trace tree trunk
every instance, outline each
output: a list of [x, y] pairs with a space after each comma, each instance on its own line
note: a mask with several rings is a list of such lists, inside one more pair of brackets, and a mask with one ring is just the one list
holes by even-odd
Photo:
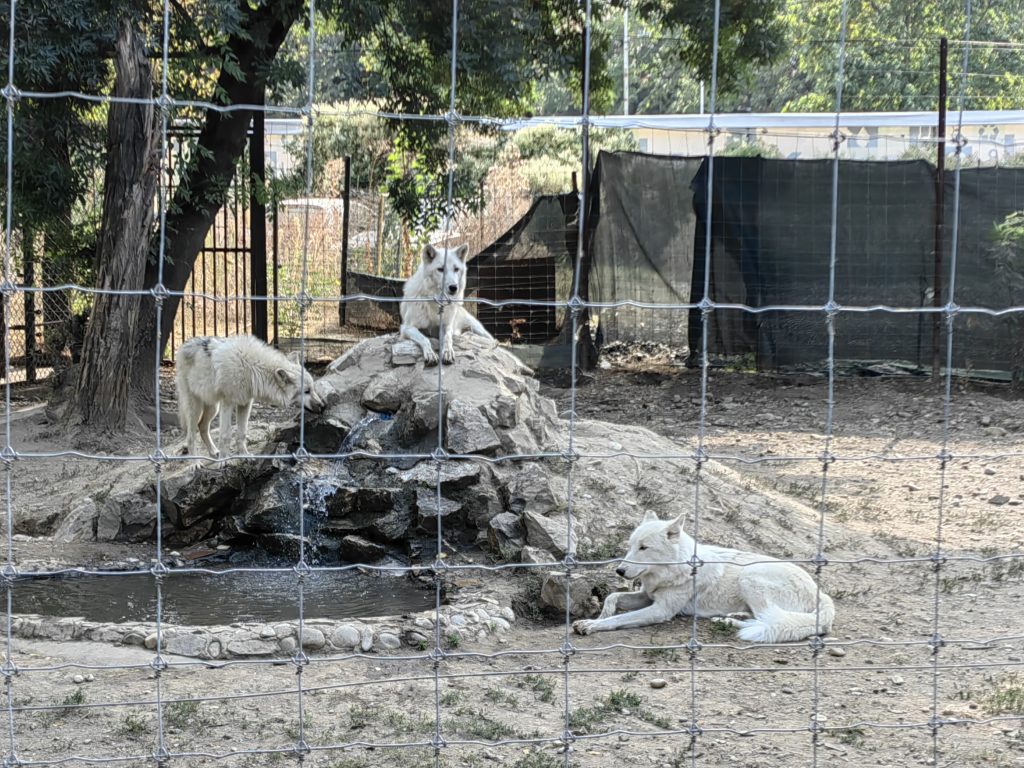
[[[236, 165], [245, 148], [253, 110], [242, 109], [229, 112], [208, 110], [198, 140], [198, 144], [167, 212], [163, 284], [168, 291], [184, 291], [198, 254], [234, 176]], [[302, 13], [302, 0], [282, 0], [253, 6], [246, 0], [240, 0], [239, 12], [246, 20], [241, 31], [228, 39], [226, 56], [234, 59], [236, 67], [220, 69], [216, 90], [227, 104], [261, 104], [271, 66], [289, 30]], [[143, 304], [135, 340], [140, 353], [132, 376], [136, 392], [152, 396], [156, 362], [156, 313], [154, 301], [146, 300]], [[159, 349], [165, 349], [170, 336], [181, 296], [167, 296], [162, 304]], [[154, 256], [146, 266], [145, 286], [152, 287], [159, 282], [158, 262]], [[150, 255], [158, 253], [156, 240]]]
[[[154, 194], [160, 177], [153, 104], [145, 101], [138, 103], [112, 103], [109, 108], [104, 193], [96, 284], [98, 289], [141, 290], [154, 213]], [[136, 344], [140, 299], [138, 295], [97, 294], [83, 345], [82, 358], [66, 419], [111, 432], [124, 430], [128, 414], [130, 373], [138, 348]], [[115, 95], [121, 98], [152, 99], [152, 75], [142, 40], [128, 21], [122, 21], [117, 34], [115, 68], [116, 74]]]

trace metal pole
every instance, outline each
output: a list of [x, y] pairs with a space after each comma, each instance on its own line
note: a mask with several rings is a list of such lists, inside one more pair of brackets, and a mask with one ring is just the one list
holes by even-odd
[[[934, 238], [934, 264], [932, 305], [936, 308], [942, 307], [942, 278], [944, 216], [944, 184], [947, 95], [947, 75], [948, 41], [944, 36], [940, 39], [939, 58], [939, 88], [937, 152], [935, 181]], [[940, 369], [940, 354], [941, 316], [937, 313], [933, 315], [932, 334], [932, 376], [937, 379]]]
[[252, 176], [250, 191], [250, 255], [251, 263], [250, 276], [251, 286], [252, 332], [257, 338], [268, 342], [267, 279], [267, 251], [266, 206], [262, 199], [266, 181], [265, 142], [265, 114], [261, 109], [253, 112], [252, 133], [250, 140], [250, 169]]
[[[340, 295], [344, 298], [348, 293], [348, 271], [350, 206], [351, 184], [350, 174], [351, 168], [351, 157], [347, 155], [344, 158], [343, 218], [342, 223], [341, 246], [340, 281]], [[347, 302], [341, 301], [339, 305], [339, 323], [343, 328], [346, 324]]]
[[[36, 352], [35, 293], [31, 290], [26, 290], [24, 296], [24, 312], [25, 320], [24, 325], [26, 381], [31, 383], [36, 381]], [[34, 269], [35, 233], [30, 228], [25, 227], [22, 234], [23, 238], [22, 244], [24, 285], [30, 289], [34, 287], [35, 280]]]
[[272, 309], [273, 331], [273, 343], [275, 347], [279, 346], [279, 245], [278, 203], [276, 190], [271, 196], [272, 212], [272, 289], [273, 305]]
[[627, 5], [623, 10], [623, 115], [630, 115], [629, 71], [629, 11]]

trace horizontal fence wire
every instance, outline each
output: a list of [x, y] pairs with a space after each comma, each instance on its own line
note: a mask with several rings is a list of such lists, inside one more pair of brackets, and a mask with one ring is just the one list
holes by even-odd
[[[11, 346], [4, 343], [4, 442], [0, 457], [4, 467], [6, 552], [2, 572], [6, 596], [6, 621], [2, 669], [6, 716], [6, 766], [167, 764], [171, 761], [304, 760], [356, 750], [428, 750], [436, 768], [458, 747], [556, 747], [563, 766], [588, 765], [580, 750], [589, 743], [622, 739], [663, 740], [683, 747], [688, 765], [714, 765], [700, 750], [710, 735], [771, 738], [794, 734], [807, 739], [806, 757], [814, 767], [825, 763], [823, 738], [856, 731], [916, 731], [927, 741], [932, 765], [945, 765], [942, 727], [1021, 725], [1024, 713], [966, 717], [944, 713], [940, 701], [943, 684], [969, 671], [1024, 670], [1024, 661], [959, 661], [948, 652], [1024, 643], [1024, 635], [944, 633], [943, 575], [954, 563], [981, 566], [1024, 562], [1024, 552], [956, 555], [945, 546], [944, 527], [948, 514], [947, 471], [951, 460], [1011, 461], [1024, 458], [1024, 451], [957, 451], [951, 439], [954, 319], [966, 316], [1006, 317], [1024, 313], [1024, 305], [989, 307], [955, 304], [965, 94], [972, 47], [964, 45], [959, 84], [952, 233], [947, 301], [939, 306], [843, 305], [836, 302], [840, 150], [850, 115], [841, 112], [849, 2], [843, 0], [837, 42], [832, 169], [828, 292], [822, 303], [755, 305], [714, 300], [711, 295], [713, 170], [718, 141], [734, 131], [716, 111], [721, 2], [714, 2], [709, 114], [688, 130], [701, 133], [707, 141], [706, 204], [703, 298], [696, 302], [591, 301], [581, 289], [590, 164], [589, 129], [659, 126], [659, 122], [642, 116], [600, 117], [590, 111], [592, 7], [590, 0], [582, 8], [583, 85], [580, 115], [532, 118], [529, 122], [580, 131], [581, 185], [571, 292], [564, 300], [466, 298], [465, 304], [498, 308], [517, 306], [562, 309], [570, 323], [570, 381], [563, 450], [493, 456], [447, 452], [444, 431], [445, 371], [437, 366], [438, 424], [435, 448], [428, 452], [387, 453], [358, 450], [314, 454], [306, 446], [306, 415], [297, 408], [298, 444], [292, 452], [246, 456], [246, 460], [290, 460], [300, 466], [314, 460], [430, 461], [436, 465], [434, 500], [441, 509], [443, 464], [469, 461], [490, 467], [542, 461], [564, 468], [566, 484], [567, 555], [552, 563], [460, 563], [447, 540], [443, 514], [436, 515], [434, 561], [423, 565], [320, 565], [307, 560], [304, 475], [300, 472], [296, 508], [300, 549], [288, 567], [230, 566], [223, 568], [177, 565], [165, 550], [160, 502], [166, 468], [204, 457], [167, 454], [161, 435], [161, 351], [157, 350], [154, 380], [156, 431], [153, 453], [142, 455], [18, 449], [12, 438]], [[407, 299], [358, 293], [330, 297], [309, 292], [310, 210], [314, 187], [314, 130], [318, 119], [333, 112], [314, 103], [318, 59], [316, 1], [308, 3], [309, 44], [303, 105], [295, 108], [254, 104], [227, 104], [176, 98], [168, 90], [171, 2], [163, 0], [161, 96], [152, 100], [76, 92], [18, 90], [14, 77], [18, 3], [10, 2], [7, 83], [2, 92], [7, 116], [5, 242], [0, 296], [3, 302], [5, 343], [10, 340], [11, 305], [19, 295], [77, 292], [86, 296], [137, 296], [155, 301], [157, 348], [164, 302], [170, 297], [215, 302], [251, 301], [297, 305], [299, 360], [307, 362], [308, 313], [318, 304], [423, 302], [437, 305], [439, 320], [448, 303], [443, 299]], [[163, 282], [167, 190], [159, 184], [159, 278], [150, 290], [102, 289], [70, 282], [42, 287], [16, 284], [11, 248], [16, 223], [12, 205], [15, 107], [24, 100], [74, 99], [97, 104], [155, 104], [161, 117], [161, 174], [167, 173], [169, 127], [174, 110], [191, 109], [225, 114], [242, 111], [293, 116], [302, 120], [304, 199], [299, 292], [293, 296], [257, 296], [168, 290]], [[575, 641], [570, 608], [572, 575], [585, 570], [640, 562], [621, 557], [584, 559], [572, 551], [580, 460], [680, 461], [693, 470], [692, 556], [665, 564], [689, 567], [694, 591], [684, 643], [607, 642], [585, 646]], [[679, 451], [586, 450], [578, 438], [579, 339], [589, 310], [624, 308], [697, 312], [701, 315], [700, 396], [696, 432]], [[756, 316], [779, 311], [820, 314], [827, 336], [826, 397], [821, 452], [751, 456], [714, 450], [710, 445], [710, 318], [728, 310]], [[942, 378], [943, 432], [937, 451], [912, 454], [835, 451], [836, 317], [865, 313], [929, 316], [944, 321], [946, 349]], [[148, 464], [154, 474], [156, 531], [153, 564], [124, 569], [80, 567], [38, 568], [20, 566], [14, 552], [15, 476], [23, 462], [55, 459]], [[294, 602], [298, 638], [295, 653], [283, 662], [295, 673], [294, 685], [244, 692], [221, 691], [186, 697], [175, 692], [166, 679], [170, 671], [264, 670], [281, 667], [280, 658], [187, 659], [167, 654], [169, 576], [223, 576], [245, 573], [293, 575], [294, 590], [281, 598]], [[14, 595], [25, 578], [71, 576], [152, 577], [155, 593], [155, 648], [147, 663], [16, 663]], [[820, 467], [813, 552], [803, 557], [753, 559], [742, 563], [700, 556], [702, 525], [712, 507], [705, 485], [714, 472], [711, 462], [752, 466], [802, 462]], [[428, 576], [433, 584], [432, 631], [422, 652], [306, 654], [306, 583], [314, 574], [358, 572]], [[830, 555], [826, 527], [831, 477], [836, 465], [934, 463], [939, 480], [934, 545], [928, 554], [895, 557]], [[815, 634], [807, 643], [748, 643], [700, 640], [696, 606], [699, 569], [728, 563], [743, 569], [781, 561], [806, 567], [815, 577]], [[456, 575], [542, 572], [562, 571], [566, 606], [558, 634], [544, 633], [526, 646], [486, 651], [446, 647], [441, 629], [445, 582]], [[873, 626], [846, 640], [821, 635], [822, 575], [853, 566], [919, 568], [933, 584], [926, 630], [907, 638], [886, 638]], [[562, 682], [557, 726], [532, 737], [468, 738], [449, 732], [444, 686], [455, 681], [493, 680], [508, 683], [527, 674], [552, 676]], [[310, 695], [375, 690], [419, 682], [430, 687], [429, 738], [318, 740], [306, 728]], [[678, 719], [682, 727], [607, 728], [585, 733], [573, 725], [581, 679], [643, 673], [676, 674], [686, 677], [688, 708]], [[28, 715], [61, 712], [83, 713], [112, 709], [152, 712], [156, 721], [152, 745], [130, 747], [131, 753], [24, 759], [18, 724]], [[262, 701], [274, 697], [295, 697], [295, 730], [273, 727], [278, 746], [195, 750], [174, 748], [169, 741], [169, 708], [186, 704]], [[809, 679], [807, 724], [744, 727], [713, 722], [705, 710], [702, 683], [725, 675], [800, 675]], [[822, 718], [825, 681], [841, 686], [851, 673], [914, 672], [927, 676], [930, 695], [927, 719]], [[153, 693], [111, 701], [41, 704], [17, 699], [39, 676], [71, 670], [151, 672]], [[415, 115], [356, 109], [344, 114], [443, 124], [448, 132], [447, 203], [453, 204], [457, 126], [464, 123], [513, 128], [522, 121], [463, 115], [456, 111], [460, 5], [452, 0], [449, 107], [444, 115]], [[920, 649], [929, 659], [830, 665], [825, 657], [831, 650]], [[685, 657], [678, 663], [627, 663], [633, 653], [673, 652]], [[385, 679], [357, 679], [362, 666], [408, 664]], [[801, 652], [795, 664], [763, 663], [763, 658], [783, 650]], [[971, 0], [965, 0], [964, 39], [971, 38]], [[971, 41], [971, 46], [1019, 48], [994, 41]], [[306, 678], [322, 669], [333, 675], [329, 682]], [[932, 146], [945, 138], [922, 137], [918, 144]], [[217, 468], [239, 457], [230, 454], [211, 464]], [[480, 662], [481, 668], [466, 670], [461, 663]], [[444, 244], [454, 237], [449, 220]], [[751, 665], [734, 663], [735, 658], [754, 659]]]

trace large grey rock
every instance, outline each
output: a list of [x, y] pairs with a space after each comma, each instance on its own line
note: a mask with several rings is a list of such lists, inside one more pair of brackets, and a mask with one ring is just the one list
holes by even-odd
[[509, 478], [509, 504], [511, 511], [519, 513], [529, 511], [542, 516], [563, 511], [565, 507], [565, 494], [563, 481], [557, 481], [539, 465], [534, 463], [522, 467]]
[[360, 642], [360, 634], [358, 630], [351, 625], [344, 624], [337, 627], [332, 634], [331, 639], [331, 644], [336, 648], [346, 650], [354, 649]]
[[526, 564], [552, 564], [556, 562], [555, 558], [549, 551], [533, 546], [526, 546], [522, 548], [520, 555], [520, 562]]
[[68, 512], [54, 533], [54, 541], [58, 543], [69, 543], [77, 541], [92, 541], [96, 539], [96, 533], [99, 511], [93, 499], [89, 497], [84, 497], [73, 502]]
[[156, 529], [157, 504], [151, 487], [149, 493], [138, 494], [130, 493], [119, 493], [105, 499], [100, 506], [96, 524], [96, 537], [98, 541], [111, 541], [135, 543], [152, 540]]
[[398, 476], [403, 483], [412, 483], [430, 486], [434, 486], [439, 480], [443, 491], [465, 488], [477, 482], [481, 473], [481, 468], [479, 462], [468, 460], [451, 460], [437, 463], [430, 461], [423, 461]]
[[417, 492], [416, 501], [420, 525], [431, 526], [439, 514], [444, 519], [446, 527], [451, 524], [450, 518], [462, 509], [462, 504], [441, 496], [439, 506], [436, 490], [428, 488], [418, 488]]
[[570, 615], [582, 618], [589, 618], [597, 613], [599, 606], [599, 602], [593, 594], [594, 586], [588, 578], [581, 574], [575, 573], [570, 577], [567, 596], [565, 572], [553, 571], [546, 575], [542, 586], [540, 600], [547, 608], [552, 609], [560, 614], [564, 614], [568, 597]]
[[479, 405], [475, 405], [458, 400], [454, 400], [449, 403], [446, 419], [446, 427], [445, 444], [449, 451], [456, 454], [491, 454], [503, 444]]
[[[534, 453], [540, 448], [556, 450], [555, 437], [561, 432], [553, 403], [540, 395], [535, 381], [526, 378], [532, 373], [512, 354], [486, 340], [463, 334], [454, 338], [455, 362], [442, 368], [440, 384], [446, 400], [447, 448], [450, 452], [500, 454]], [[347, 404], [358, 402], [365, 408], [399, 413], [407, 428], [425, 432], [435, 428], [439, 380], [437, 368], [424, 366], [421, 360], [413, 365], [394, 366], [396, 336], [384, 336], [362, 342], [330, 365], [317, 387], [328, 394], [323, 419], [352, 418]]]
[[201, 633], [190, 633], [188, 634], [175, 634], [165, 637], [164, 644], [164, 650], [168, 653], [196, 658], [211, 659], [218, 658], [221, 652], [221, 642], [215, 638]]
[[506, 512], [496, 515], [488, 523], [488, 541], [491, 547], [502, 559], [511, 561], [517, 559], [520, 551], [525, 544], [525, 532], [518, 515]]
[[560, 558], [568, 552], [575, 555], [577, 543], [575, 532], [570, 535], [567, 520], [564, 516], [554, 517], [545, 517], [528, 510], [523, 516], [523, 520], [526, 530], [526, 540], [529, 545], [549, 551]]
[[339, 489], [327, 502], [327, 517], [322, 527], [323, 531], [343, 534], [360, 533], [388, 541], [397, 541], [405, 538], [414, 522], [414, 495], [411, 489], [379, 487], [369, 487], [357, 488], [345, 487]]
[[371, 564], [377, 561], [387, 553], [385, 547], [377, 543], [355, 535], [349, 535], [341, 538], [339, 553], [344, 560], [352, 563]]

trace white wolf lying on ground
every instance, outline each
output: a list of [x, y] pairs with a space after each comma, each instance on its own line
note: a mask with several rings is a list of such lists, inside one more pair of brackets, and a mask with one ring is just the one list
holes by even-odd
[[[682, 613], [706, 617], [718, 617], [738, 628], [738, 637], [745, 641], [774, 643], [800, 640], [830, 631], [834, 617], [833, 599], [819, 589], [809, 573], [796, 565], [749, 552], [701, 544], [694, 548], [694, 540], [681, 529], [681, 517], [671, 521], [660, 521], [655, 513], [649, 511], [630, 537], [628, 552], [616, 573], [631, 581], [640, 578], [640, 591], [610, 593], [597, 620], [577, 620], [572, 627], [580, 634], [650, 625], [666, 621]], [[688, 561], [695, 555], [701, 562], [695, 580]], [[820, 608], [816, 619], [816, 599], [820, 599]], [[696, 606], [693, 599], [696, 585]]]
[[405, 282], [403, 293], [404, 299], [421, 299], [421, 301], [403, 301], [400, 306], [401, 322], [400, 336], [419, 344], [427, 365], [437, 364], [438, 357], [424, 331], [439, 332], [439, 312], [435, 303], [424, 301], [442, 295], [451, 300], [442, 307], [440, 322], [443, 326], [441, 359], [448, 364], [454, 362], [453, 336], [466, 330], [488, 339], [494, 339], [480, 322], [462, 306], [466, 284], [466, 265], [464, 260], [469, 248], [465, 244], [453, 249], [436, 248], [428, 244], [424, 248], [420, 265], [414, 274]]
[[198, 433], [211, 457], [218, 457], [209, 433], [212, 419], [220, 410], [219, 457], [226, 457], [236, 445], [231, 432], [231, 418], [236, 417], [237, 455], [248, 455], [247, 438], [248, 421], [253, 401], [285, 407], [301, 405], [309, 410], [322, 410], [323, 401], [316, 391], [312, 377], [296, 360], [285, 355], [252, 336], [243, 335], [223, 338], [211, 337], [196, 337], [185, 342], [177, 351], [175, 376], [178, 396], [179, 422], [186, 434], [186, 448], [189, 455], [197, 455], [196, 437]]

